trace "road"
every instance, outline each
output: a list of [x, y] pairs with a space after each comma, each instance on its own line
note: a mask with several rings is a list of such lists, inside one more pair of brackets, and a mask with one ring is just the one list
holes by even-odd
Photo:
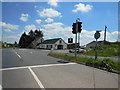
[[2, 87], [5, 88], [39, 88], [44, 90], [50, 88], [95, 88], [118, 88], [118, 75], [113, 73], [108, 72], [90, 67], [88, 66], [77, 64], [78, 63], [67, 62], [63, 60], [55, 58], [46, 55], [51, 51], [47, 50], [28, 49], [5, 49], [3, 50], [2, 51], [2, 67], [0, 70], [1, 72], [2, 70]]

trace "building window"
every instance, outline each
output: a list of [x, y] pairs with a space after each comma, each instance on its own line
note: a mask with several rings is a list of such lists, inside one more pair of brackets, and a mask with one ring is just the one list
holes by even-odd
[[52, 44], [51, 47], [52, 49]]
[[47, 49], [49, 47], [47, 44]]
[[62, 42], [60, 39], [59, 43], [61, 44]]

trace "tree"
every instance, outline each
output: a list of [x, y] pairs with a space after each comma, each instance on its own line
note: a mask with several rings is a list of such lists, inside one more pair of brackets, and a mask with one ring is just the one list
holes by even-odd
[[39, 30], [38, 32], [38, 36], [41, 37], [43, 37], [43, 35], [42, 31]]
[[26, 48], [27, 46], [27, 37], [28, 37], [25, 32], [21, 35], [19, 42], [19, 46], [22, 48]]
[[19, 46], [22, 48], [26, 48], [30, 47], [32, 42], [37, 38], [42, 38], [43, 36], [43, 35], [42, 31], [36, 29], [35, 31], [31, 30], [28, 34], [28, 35], [24, 32], [21, 36], [19, 42]]
[[32, 37], [34, 36], [34, 33], [32, 29], [29, 33], [29, 36]]
[[17, 42], [15, 41], [13, 46], [16, 47], [18, 46]]

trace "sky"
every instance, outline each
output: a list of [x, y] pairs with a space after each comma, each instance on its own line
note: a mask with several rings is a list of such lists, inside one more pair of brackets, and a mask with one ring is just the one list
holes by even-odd
[[118, 40], [118, 3], [116, 2], [56, 2], [59, 0], [50, 0], [47, 2], [2, 2], [2, 21], [0, 22], [0, 26], [2, 26], [2, 40], [9, 43], [14, 43], [15, 41], [19, 42], [19, 39], [23, 32], [24, 32], [28, 33], [31, 29], [34, 30], [39, 29], [43, 32], [44, 36], [43, 38], [46, 40], [46, 39], [59, 38], [63, 38], [67, 43], [67, 39], [71, 37], [74, 39], [75, 37], [74, 33], [73, 35], [72, 32], [72, 24], [77, 21], [75, 19], [80, 18], [81, 23], [82, 21], [82, 30], [80, 34], [80, 41], [81, 45], [85, 45], [95, 40], [94, 38], [94, 34], [96, 31], [97, 30], [101, 30], [101, 37], [97, 40], [103, 40], [104, 36], [104, 32], [105, 24], [107, 27], [107, 41], [109, 41], [113, 42]]

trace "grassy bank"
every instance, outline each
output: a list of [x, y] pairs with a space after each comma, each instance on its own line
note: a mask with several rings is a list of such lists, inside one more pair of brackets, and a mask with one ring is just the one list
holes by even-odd
[[53, 53], [49, 53], [48, 55], [59, 58], [64, 59], [75, 62], [82, 63], [87, 64], [85, 65], [93, 66], [93, 65], [98, 68], [103, 68], [109, 70], [115, 70], [120, 71], [120, 63], [113, 61], [109, 59], [100, 59], [94, 60], [93, 58], [81, 57], [76, 57], [76, 58], [73, 56], [59, 54]]
[[12, 47], [1, 47], [0, 49], [10, 48], [14, 48]]
[[[120, 42], [113, 42], [115, 43], [109, 42], [107, 42], [103, 45], [98, 45], [98, 56], [106, 57], [110, 57], [119, 56], [120, 54]], [[80, 53], [78, 54], [85, 55], [95, 55], [95, 48], [94, 47], [90, 49], [86, 52], [84, 53]]]

